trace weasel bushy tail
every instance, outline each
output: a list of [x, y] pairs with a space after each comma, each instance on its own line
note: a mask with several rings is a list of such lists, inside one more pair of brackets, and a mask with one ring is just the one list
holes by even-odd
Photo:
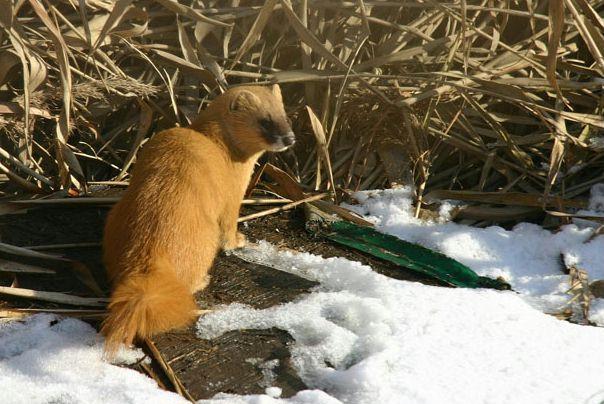
[[121, 344], [131, 345], [135, 338], [147, 338], [155, 334], [190, 324], [196, 317], [197, 307], [191, 291], [176, 276], [169, 263], [162, 260], [154, 265], [148, 273], [141, 273], [124, 276], [116, 282], [108, 308], [109, 313], [103, 324], [101, 331], [105, 336], [105, 351], [110, 355], [114, 355]]

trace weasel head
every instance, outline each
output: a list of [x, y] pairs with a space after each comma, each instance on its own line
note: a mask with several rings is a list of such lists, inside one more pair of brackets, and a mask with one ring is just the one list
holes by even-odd
[[291, 128], [291, 123], [285, 112], [280, 87], [276, 84], [270, 87], [250, 86], [235, 87], [222, 95], [228, 102], [228, 112], [223, 122], [226, 130], [225, 136], [229, 137], [229, 142], [242, 152], [249, 154], [254, 154], [265, 151], [283, 151], [295, 144], [295, 136]]

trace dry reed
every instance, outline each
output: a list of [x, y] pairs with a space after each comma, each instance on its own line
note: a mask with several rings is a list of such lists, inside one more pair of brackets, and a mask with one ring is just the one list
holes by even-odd
[[169, 126], [186, 125], [207, 101], [229, 86], [244, 83], [281, 83], [300, 141], [292, 154], [269, 156], [270, 160], [301, 182], [306, 189], [325, 190], [333, 188], [363, 189], [415, 182], [419, 201], [426, 192], [439, 189], [526, 193], [571, 198], [585, 194], [593, 184], [604, 180], [603, 91], [604, 53], [604, 1], [570, 0], [494, 1], [372, 1], [280, 0], [231, 2], [193, 0], [2, 1], [3, 11], [0, 23], [0, 166], [6, 194], [22, 191], [44, 193], [61, 189], [83, 192], [89, 182], [127, 180], [138, 150], [152, 133]]

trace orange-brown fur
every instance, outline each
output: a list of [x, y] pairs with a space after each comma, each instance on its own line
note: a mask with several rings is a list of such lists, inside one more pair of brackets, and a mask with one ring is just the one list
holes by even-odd
[[[294, 139], [284, 111], [279, 88], [275, 84], [272, 88], [244, 86], [233, 88], [215, 99], [189, 128], [173, 128], [157, 134], [147, 143], [140, 155], [127, 191], [108, 216], [103, 241], [105, 266], [113, 286], [108, 316], [102, 327], [108, 352], [115, 352], [120, 343], [131, 344], [135, 338], [144, 338], [171, 329], [185, 326], [195, 319], [196, 309], [193, 293], [205, 287], [209, 281], [208, 272], [219, 249], [230, 249], [243, 246], [246, 240], [237, 230], [237, 219], [244, 194], [257, 159], [265, 150], [282, 150]], [[270, 133], [277, 133], [277, 140], [269, 141], [258, 121], [267, 117], [271, 119]]]

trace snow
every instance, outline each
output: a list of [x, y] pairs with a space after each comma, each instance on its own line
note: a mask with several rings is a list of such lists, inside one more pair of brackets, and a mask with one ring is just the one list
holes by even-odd
[[[263, 362], [261, 358], [249, 358], [245, 361], [255, 366], [260, 370], [263, 377], [263, 380], [259, 382], [260, 386], [268, 389], [272, 389], [271, 394], [267, 393], [269, 395], [277, 394], [275, 389], [279, 389], [280, 388], [271, 387], [275, 380], [277, 375], [273, 370], [279, 366], [279, 359], [275, 359]], [[281, 394], [279, 392], [278, 396]]]
[[282, 389], [278, 387], [269, 387], [265, 389], [265, 394], [273, 398], [278, 398], [280, 397], [282, 393]]
[[[213, 338], [234, 329], [263, 329], [275, 327], [288, 331], [296, 341], [291, 348], [292, 362], [302, 380], [311, 388], [326, 392], [329, 396], [315, 397], [312, 402], [327, 402], [328, 398], [347, 403], [536, 403], [598, 402], [593, 400], [604, 396], [604, 380], [599, 376], [604, 370], [604, 329], [571, 324], [542, 313], [559, 311], [568, 300], [568, 276], [563, 271], [566, 264], [587, 270], [590, 280], [604, 279], [604, 236], [595, 236], [594, 228], [568, 224], [556, 233], [525, 222], [508, 231], [497, 226], [481, 229], [447, 222], [449, 213], [458, 202], [443, 203], [438, 221], [426, 222], [413, 218], [410, 188], [399, 189], [354, 194], [361, 204], [349, 207], [373, 222], [380, 231], [438, 250], [466, 264], [481, 275], [505, 278], [517, 292], [440, 288], [392, 279], [375, 273], [369, 267], [341, 258], [324, 259], [315, 255], [278, 250], [266, 242], [237, 253], [242, 258], [267, 265], [321, 283], [313, 292], [296, 301], [262, 310], [239, 304], [229, 305], [199, 319], [197, 327], [200, 338]], [[220, 395], [206, 403], [294, 403], [297, 397], [277, 401], [265, 395], [249, 396]], [[604, 299], [594, 299], [589, 319], [604, 325]], [[590, 208], [599, 213], [600, 188], [594, 187]]]
[[[568, 276], [564, 273], [565, 265], [574, 265], [587, 271], [590, 281], [604, 278], [604, 235], [593, 238], [594, 228], [575, 225], [564, 225], [557, 234], [546, 230], [535, 224], [521, 223], [509, 231], [497, 226], [485, 228], [476, 228], [447, 221], [448, 212], [455, 204], [443, 204], [440, 211], [441, 221], [429, 222], [414, 218], [412, 206], [412, 190], [407, 187], [376, 192], [358, 192], [353, 195], [361, 204], [347, 206], [375, 224], [380, 231], [439, 251], [463, 263], [482, 276], [502, 277], [531, 304], [543, 311], [554, 313], [560, 311], [569, 298], [566, 292], [570, 286]], [[599, 214], [604, 200], [604, 184], [598, 184], [592, 188], [589, 213]]]
[[[541, 313], [514, 292], [444, 288], [397, 280], [380, 275], [367, 266], [341, 258], [325, 259], [311, 254], [282, 251], [263, 241], [258, 247], [237, 253], [242, 258], [274, 267], [321, 283], [313, 292], [296, 301], [262, 310], [239, 304], [232, 304], [200, 318], [197, 325], [200, 338], [213, 338], [234, 329], [263, 329], [275, 327], [288, 331], [296, 341], [291, 348], [292, 363], [300, 377], [310, 388], [322, 390], [330, 396], [316, 397], [310, 402], [378, 403], [542, 403], [584, 402], [593, 394], [604, 390], [604, 381], [600, 376], [604, 370], [604, 329], [571, 324]], [[201, 403], [298, 403], [299, 397], [279, 401], [263, 396], [219, 396]]]
[[342, 402], [319, 390], [306, 390], [298, 392], [295, 396], [285, 399], [281, 399], [273, 397], [269, 394], [261, 395], [249, 395], [243, 396], [221, 393], [208, 400], [201, 400], [196, 403], [201, 404], [340, 404]]
[[[68, 318], [61, 319], [53, 315], [41, 314], [32, 316], [24, 320], [0, 323], [0, 401], [4, 404], [25, 404], [48, 403], [62, 404], [83, 403], [168, 403], [186, 403], [180, 396], [159, 389], [153, 380], [133, 370], [112, 365], [102, 359], [102, 340], [91, 326], [79, 320]], [[118, 362], [133, 363], [141, 358], [140, 351], [130, 350], [119, 353]]]
[[[500, 227], [474, 228], [450, 222], [450, 212], [460, 202], [448, 201], [441, 205], [438, 219], [426, 222], [413, 217], [410, 188], [355, 193], [360, 204], [350, 207], [374, 223], [379, 230], [440, 251], [466, 264], [481, 275], [506, 278], [516, 292], [435, 287], [392, 279], [374, 272], [370, 267], [341, 258], [328, 258], [278, 249], [266, 242], [235, 253], [240, 256], [320, 283], [310, 293], [288, 303], [261, 310], [238, 304], [221, 307], [199, 319], [197, 326], [199, 338], [213, 338], [231, 330], [279, 328], [292, 334], [291, 355], [292, 364], [309, 389], [285, 399], [275, 381], [274, 370], [280, 363], [252, 357], [248, 360], [262, 371], [264, 394], [243, 396], [221, 393], [198, 404], [218, 404], [455, 403], [595, 403], [604, 399], [604, 328], [574, 325], [542, 313], [559, 311], [568, 301], [568, 279], [563, 267], [573, 265], [586, 270], [590, 281], [604, 278], [604, 235], [598, 235], [587, 220], [550, 232], [534, 224], [521, 223], [509, 231]], [[0, 399], [3, 404], [38, 403], [186, 403], [180, 396], [161, 390], [154, 381], [133, 370], [108, 363], [102, 355], [102, 339], [91, 326], [79, 320], [37, 314], [22, 321], [0, 323]], [[594, 186], [587, 215], [602, 215], [604, 208], [604, 184]], [[590, 320], [604, 326], [604, 299], [594, 299], [590, 311]], [[118, 363], [133, 363], [144, 358], [140, 351], [126, 349], [119, 354]]]
[[604, 324], [604, 298], [598, 298], [600, 299], [595, 299], [591, 302], [590, 311], [590, 320], [599, 325]]

